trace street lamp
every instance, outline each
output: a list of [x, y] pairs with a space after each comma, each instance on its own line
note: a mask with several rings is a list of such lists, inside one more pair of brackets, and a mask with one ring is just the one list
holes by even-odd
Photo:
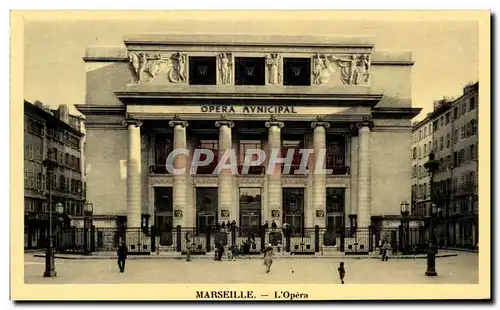
[[429, 155], [429, 160], [423, 165], [429, 174], [430, 178], [430, 187], [431, 195], [430, 199], [432, 208], [431, 209], [431, 214], [429, 220], [429, 231], [430, 229], [429, 246], [427, 252], [427, 265], [426, 276], [437, 276], [437, 273], [435, 269], [435, 256], [437, 252], [437, 246], [435, 240], [434, 222], [435, 220], [437, 210], [435, 202], [436, 202], [435, 196], [434, 181], [434, 176], [439, 167], [439, 161], [435, 159], [435, 155], [432, 151]]
[[409, 213], [409, 205], [410, 205], [406, 200], [400, 203], [401, 210], [401, 225], [403, 234], [403, 238], [401, 238], [402, 242], [403, 242], [403, 246], [402, 251], [403, 249], [403, 254], [408, 254], [409, 246], [409, 221], [407, 217], [408, 217]]
[[91, 229], [92, 225], [92, 218], [91, 218], [93, 211], [93, 203], [87, 200], [84, 204], [84, 245], [85, 255], [89, 255], [91, 252], [91, 250], [89, 246], [89, 230]]
[[45, 257], [45, 270], [43, 276], [46, 277], [56, 277], [57, 275], [55, 268], [55, 259], [53, 249], [52, 214], [52, 186], [53, 172], [56, 167], [58, 167], [58, 163], [54, 159], [54, 155], [53, 151], [49, 151], [47, 158], [42, 161], [43, 166], [46, 168], [46, 173], [48, 181], [48, 211], [49, 209], [48, 220], [49, 224], [48, 231], [48, 239]]

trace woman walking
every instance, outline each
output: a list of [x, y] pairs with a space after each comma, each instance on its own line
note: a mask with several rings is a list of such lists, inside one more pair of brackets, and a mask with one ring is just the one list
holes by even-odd
[[269, 273], [273, 262], [273, 249], [270, 243], [264, 250], [264, 264], [266, 267], [266, 273]]

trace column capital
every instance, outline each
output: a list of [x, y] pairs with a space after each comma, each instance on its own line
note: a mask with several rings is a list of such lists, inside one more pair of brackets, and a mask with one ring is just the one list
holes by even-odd
[[268, 128], [270, 128], [272, 126], [276, 126], [280, 128], [284, 127], [284, 123], [283, 122], [275, 121], [268, 121], [265, 123], [265, 127]]
[[326, 129], [330, 127], [330, 123], [328, 122], [318, 121], [316, 121], [311, 123], [311, 128], [315, 128], [319, 126], [323, 126]]
[[361, 121], [356, 123], [356, 127], [357, 129], [361, 129], [363, 127], [370, 127], [368, 128], [372, 129], [374, 125], [373, 120], [371, 116], [363, 116], [363, 120]]
[[187, 121], [179, 120], [171, 120], [173, 121], [169, 121], [169, 125], [170, 127], [174, 127], [178, 125], [182, 126], [184, 128], [188, 126], [188, 122]]
[[127, 126], [127, 127], [131, 125], [136, 125], [134, 126], [138, 127], [142, 126], [143, 123], [140, 120], [133, 118], [127, 118], [122, 122], [123, 126]]
[[229, 126], [227, 127], [232, 128], [234, 126], [234, 122], [233, 121], [225, 120], [219, 120], [221, 121], [216, 121], [215, 124], [216, 127], [219, 128], [222, 126]]

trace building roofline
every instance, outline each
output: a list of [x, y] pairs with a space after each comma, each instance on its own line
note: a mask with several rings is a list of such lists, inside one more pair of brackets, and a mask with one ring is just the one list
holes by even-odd
[[[38, 113], [44, 118], [48, 121], [50, 121], [54, 122], [58, 125], [61, 126], [70, 131], [74, 134], [80, 137], [84, 137], [84, 133], [72, 127], [72, 126], [65, 122], [61, 120], [47, 111], [26, 100], [24, 100], [24, 113], [25, 113], [30, 110], [36, 113]], [[70, 115], [76, 117], [81, 117], [79, 116], [78, 116]]]
[[144, 45], [172, 45], [176, 46], [189, 45], [206, 45], [249, 46], [271, 46], [304, 47], [355, 47], [374, 48], [374, 39], [364, 36], [313, 36], [272, 34], [268, 35], [248, 34], [201, 34], [173, 33], [149, 33], [147, 34], [133, 34], [125, 36], [124, 41], [125, 45], [133, 45], [137, 44]]

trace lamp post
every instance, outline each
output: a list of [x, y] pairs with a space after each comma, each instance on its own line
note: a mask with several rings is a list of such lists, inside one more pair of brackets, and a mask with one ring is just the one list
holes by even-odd
[[92, 224], [93, 204], [92, 202], [88, 201], [87, 200], [84, 204], [84, 239], [85, 251], [85, 255], [90, 255], [91, 251], [89, 243], [89, 230], [91, 230]]
[[409, 203], [405, 200], [400, 204], [401, 210], [401, 223], [403, 235], [402, 242], [403, 240], [403, 254], [408, 254], [409, 250], [409, 221], [407, 217], [408, 217], [409, 213]]
[[429, 174], [430, 178], [431, 204], [431, 213], [429, 219], [429, 246], [427, 252], [427, 269], [425, 273], [426, 276], [437, 276], [437, 273], [435, 269], [435, 256], [437, 252], [437, 246], [435, 241], [435, 237], [434, 224], [437, 210], [436, 206], [435, 201], [434, 176], [439, 167], [439, 161], [435, 159], [435, 155], [432, 151], [429, 155], [429, 160], [423, 165]]
[[57, 276], [55, 269], [55, 261], [53, 249], [52, 223], [52, 184], [53, 172], [56, 167], [58, 167], [58, 163], [54, 159], [53, 153], [49, 152], [47, 157], [42, 163], [46, 169], [46, 173], [48, 181], [48, 211], [49, 209], [48, 220], [49, 224], [48, 231], [48, 239], [45, 257], [45, 270], [43, 276], [46, 277], [53, 277]]

